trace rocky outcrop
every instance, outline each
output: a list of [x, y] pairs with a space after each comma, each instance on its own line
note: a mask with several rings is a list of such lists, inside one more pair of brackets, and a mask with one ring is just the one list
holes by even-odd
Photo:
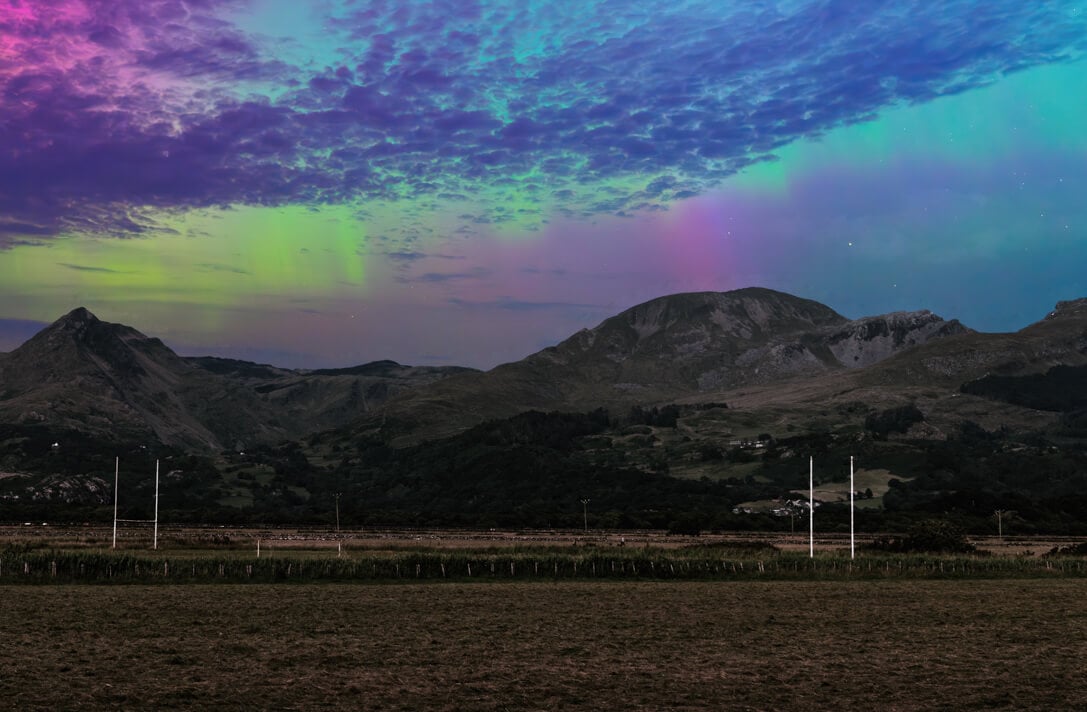
[[880, 316], [867, 317], [853, 321], [829, 333], [825, 338], [826, 346], [841, 365], [847, 368], [862, 368], [886, 359], [902, 351], [938, 338], [972, 332], [956, 320], [948, 321], [926, 310], [913, 312], [897, 312]]
[[1065, 301], [1059, 301], [1052, 312], [1044, 320], [1050, 320], [1072, 318], [1087, 318], [1087, 298], [1082, 298], [1078, 299]]

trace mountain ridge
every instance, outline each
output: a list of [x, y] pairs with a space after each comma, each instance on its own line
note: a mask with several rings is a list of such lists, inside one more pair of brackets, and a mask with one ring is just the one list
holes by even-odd
[[849, 319], [819, 302], [756, 286], [728, 292], [696, 292], [662, 296], [632, 307], [525, 358], [482, 372], [459, 367], [410, 367], [386, 359], [343, 369], [300, 370], [216, 357], [180, 357], [159, 340], [127, 326], [103, 322], [83, 307], [76, 308], [0, 359], [0, 422], [45, 423], [123, 437], [149, 437], [186, 448], [229, 449], [335, 429], [348, 433], [372, 433], [409, 442], [457, 433], [479, 422], [532, 410], [587, 411], [602, 407], [618, 410], [671, 403], [747, 399], [756, 392], [778, 404], [813, 402], [832, 393], [940, 385], [948, 392], [989, 372], [1016, 373], [1087, 361], [1087, 299], [1060, 302], [1045, 318], [1012, 334], [982, 334], [924, 309]]
[[[627, 309], [517, 362], [499, 365], [490, 371], [454, 377], [389, 401], [382, 410], [379, 424], [388, 431], [391, 422], [405, 433], [401, 443], [448, 435], [483, 420], [508, 417], [527, 410], [586, 410], [659, 404], [727, 391], [742, 386], [762, 385], [869, 366], [893, 354], [938, 339], [974, 332], [955, 320], [948, 321], [927, 311], [901, 312], [850, 320], [821, 303], [766, 288], [755, 287], [725, 292], [692, 292], [660, 297]], [[375, 429], [375, 420], [356, 425], [362, 431]]]
[[343, 372], [314, 374], [216, 357], [180, 357], [156, 337], [149, 337], [129, 326], [102, 321], [84, 307], [76, 307], [26, 341], [21, 347], [0, 356], [0, 422], [47, 425], [61, 430], [71, 429], [120, 440], [153, 440], [187, 449], [216, 450], [244, 447], [246, 443], [296, 438], [309, 432], [343, 425], [401, 390], [455, 373], [441, 368], [380, 365], [364, 378], [346, 368]]

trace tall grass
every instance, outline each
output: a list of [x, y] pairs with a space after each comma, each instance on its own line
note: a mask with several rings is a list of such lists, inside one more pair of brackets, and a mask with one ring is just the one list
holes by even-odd
[[836, 580], [896, 578], [996, 578], [1087, 577], [1087, 560], [1067, 557], [1022, 558], [908, 554], [867, 554], [854, 560], [845, 555], [825, 554], [812, 558], [802, 554], [753, 551], [649, 550], [576, 551], [539, 549], [530, 551], [420, 551], [373, 554], [368, 552], [305, 558], [274, 555], [257, 558], [249, 554], [210, 551], [196, 556], [172, 556], [167, 553], [74, 552], [33, 550], [0, 552], [0, 584], [41, 583], [141, 583], [284, 582], [479, 581], [601, 579], [696, 580]]

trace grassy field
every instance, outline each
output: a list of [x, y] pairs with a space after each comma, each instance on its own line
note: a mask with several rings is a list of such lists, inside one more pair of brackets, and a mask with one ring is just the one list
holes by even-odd
[[1082, 647], [1087, 637], [1087, 583], [1080, 579], [988, 581], [436, 583], [388, 585], [1, 586], [0, 709], [308, 709], [431, 710], [974, 709], [1087, 709]]
[[978, 554], [887, 553], [858, 547], [856, 560], [850, 558], [848, 537], [824, 535], [816, 543], [816, 556], [809, 559], [806, 535], [721, 535], [698, 537], [671, 537], [659, 532], [596, 533], [572, 532], [481, 532], [430, 530], [338, 533], [325, 530], [190, 528], [167, 529], [159, 534], [160, 549], [152, 552], [149, 532], [128, 532], [140, 537], [119, 539], [117, 550], [110, 548], [111, 532], [97, 527], [0, 527], [0, 584], [113, 583], [117, 584], [284, 583], [470, 581], [643, 580], [824, 580], [962, 578], [1087, 578], [1087, 557], [1051, 556], [1046, 552], [1072, 541], [1030, 539], [978, 541]]
[[[341, 531], [317, 527], [297, 528], [162, 526], [159, 531], [159, 548], [164, 552], [208, 551], [212, 550], [254, 554], [259, 543], [265, 555], [301, 551], [334, 553], [340, 548], [355, 551], [494, 549], [591, 546], [602, 549], [615, 548], [624, 540], [627, 548], [647, 548], [657, 551], [708, 545], [749, 546], [754, 543], [770, 544], [784, 551], [808, 551], [807, 521], [796, 521], [796, 532], [734, 532], [696, 536], [669, 535], [662, 531], [646, 530], [609, 531], [545, 530], [345, 529]], [[28, 547], [34, 550], [81, 551], [110, 551], [112, 538], [111, 527], [99, 524], [71, 525], [0, 525], [0, 547]], [[1043, 554], [1055, 546], [1082, 541], [1083, 537], [1051, 536], [974, 536], [969, 538], [979, 549], [995, 555], [1032, 556]], [[149, 553], [153, 541], [150, 527], [122, 526], [118, 532], [117, 551]], [[815, 531], [815, 547], [818, 552], [844, 551], [849, 547], [849, 534]], [[873, 535], [857, 533], [858, 546], [872, 540]]]

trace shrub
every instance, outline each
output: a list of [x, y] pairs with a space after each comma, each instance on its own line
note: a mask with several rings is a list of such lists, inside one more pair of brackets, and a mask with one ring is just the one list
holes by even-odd
[[1047, 552], [1046, 556], [1055, 556], [1060, 555], [1065, 556], [1069, 555], [1076, 556], [1087, 556], [1087, 541], [1055, 546]]
[[967, 540], [963, 532], [950, 521], [938, 519], [930, 519], [916, 523], [903, 537], [879, 537], [871, 543], [871, 548], [879, 550], [904, 553], [915, 552], [938, 553], [970, 553], [976, 551], [976, 547]]

